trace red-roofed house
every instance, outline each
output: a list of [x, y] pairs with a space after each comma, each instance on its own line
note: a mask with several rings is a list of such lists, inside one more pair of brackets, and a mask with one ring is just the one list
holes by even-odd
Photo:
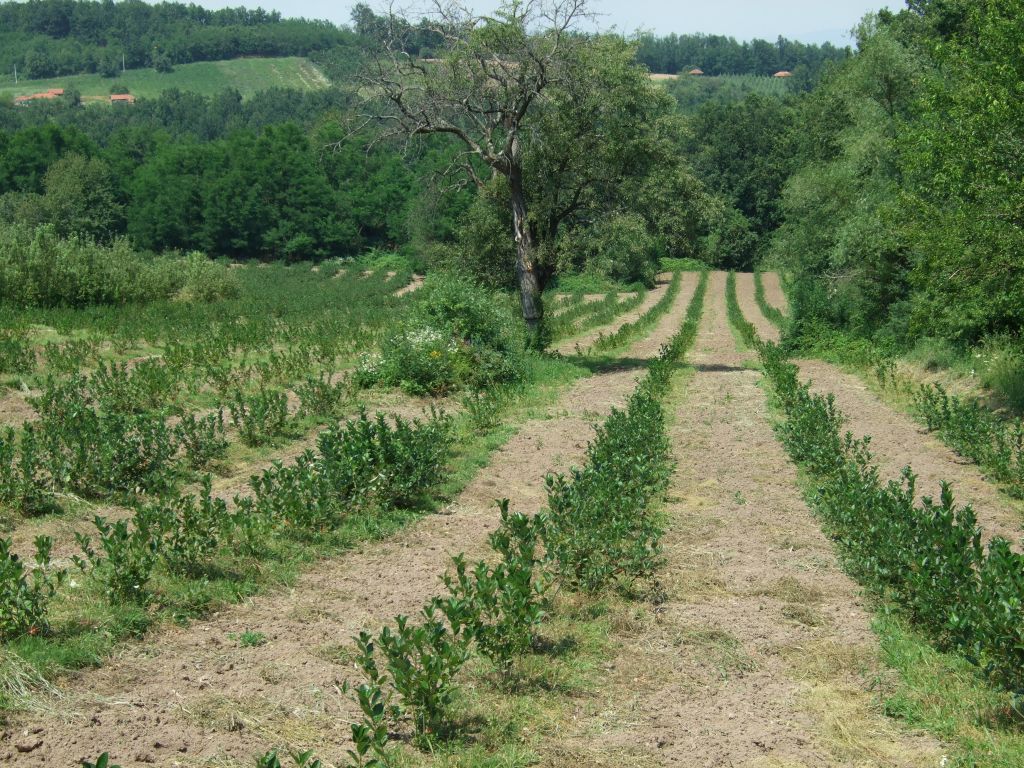
[[774, 74], [774, 78], [785, 78], [792, 77], [793, 73], [789, 71], [783, 70]]
[[688, 72], [689, 75], [694, 76], [701, 76], [705, 74], [704, 71], [698, 68], [694, 68]]
[[135, 97], [130, 94], [112, 94], [110, 97], [110, 103], [126, 103], [131, 104], [135, 102]]

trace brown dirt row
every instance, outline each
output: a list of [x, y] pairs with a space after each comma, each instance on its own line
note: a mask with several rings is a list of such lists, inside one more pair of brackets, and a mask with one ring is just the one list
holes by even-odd
[[[801, 376], [811, 381], [811, 390], [819, 394], [833, 393], [837, 405], [847, 417], [846, 427], [857, 437], [871, 436], [871, 447], [884, 479], [898, 480], [904, 467], [910, 465], [918, 477], [917, 489], [920, 496], [939, 497], [942, 481], [950, 482], [959, 503], [968, 503], [972, 505], [987, 536], [1001, 535], [1013, 542], [1020, 541], [1024, 514], [1024, 504], [1009, 498], [990, 482], [976, 465], [957, 455], [910, 417], [884, 402], [854, 374], [844, 372], [836, 366], [817, 360], [798, 360]], [[761, 314], [754, 300], [752, 283], [738, 281], [737, 291], [744, 314], [760, 330], [768, 322]]]
[[831, 546], [802, 500], [795, 470], [773, 435], [758, 373], [743, 367], [749, 353], [738, 353], [726, 319], [723, 273], [713, 274], [699, 335], [690, 358], [696, 369], [676, 410], [671, 435], [678, 467], [670, 492], [663, 578], [665, 603], [641, 607], [623, 626], [623, 636], [598, 694], [579, 703], [574, 726], [550, 739], [542, 765], [616, 768], [753, 766], [939, 766], [941, 747], [929, 737], [901, 730], [884, 715], [874, 690], [887, 684], [859, 588], [842, 573]]
[[561, 354], [568, 355], [576, 353], [577, 349], [586, 349], [594, 344], [601, 335], [609, 335], [614, 333], [625, 324], [636, 321], [654, 306], [667, 291], [672, 277], [671, 273], [660, 273], [656, 279], [656, 287], [647, 293], [646, 297], [639, 307], [609, 324], [561, 341], [554, 349]]
[[762, 280], [765, 292], [765, 297], [769, 304], [777, 308], [784, 314], [788, 314], [789, 310], [788, 301], [782, 287], [780, 277], [777, 272], [764, 272], [762, 275]]
[[763, 339], [778, 342], [781, 334], [778, 328], [761, 313], [755, 298], [755, 285], [752, 273], [736, 273], [736, 285], [738, 302], [745, 318], [754, 325], [759, 336]]
[[[425, 601], [439, 592], [439, 578], [454, 552], [481, 555], [497, 519], [493, 500], [504, 495], [514, 499], [513, 508], [532, 513], [545, 503], [544, 474], [563, 470], [582, 459], [594, 421], [624, 402], [642, 371], [635, 361], [653, 357], [680, 326], [697, 279], [689, 275], [675, 304], [650, 335], [628, 349], [622, 366], [577, 382], [542, 418], [527, 422], [443, 513], [427, 517], [392, 538], [315, 565], [289, 590], [256, 598], [189, 627], [171, 630], [148, 642], [124, 647], [106, 666], [65, 682], [59, 713], [26, 715], [0, 744], [0, 760], [11, 759], [22, 740], [39, 746], [17, 757], [19, 766], [69, 765], [106, 749], [124, 767], [142, 763], [159, 765], [250, 764], [253, 755], [281, 742], [312, 749], [331, 762], [343, 756], [354, 706], [338, 691], [339, 682], [354, 673], [346, 659], [352, 636], [362, 628], [375, 629], [398, 613], [414, 614]], [[229, 635], [247, 630], [262, 632], [269, 642], [257, 648], [241, 648]]]
[[414, 274], [409, 283], [396, 291], [394, 295], [401, 296], [411, 293], [422, 287], [425, 278], [421, 275]]

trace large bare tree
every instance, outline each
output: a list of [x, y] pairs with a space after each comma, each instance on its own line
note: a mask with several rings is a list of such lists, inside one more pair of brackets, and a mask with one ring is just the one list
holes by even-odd
[[[576, 48], [585, 41], [578, 33], [578, 25], [590, 16], [584, 0], [512, 0], [503, 4], [493, 16], [478, 16], [459, 4], [436, 0], [417, 27], [410, 25], [403, 16], [390, 10], [386, 27], [363, 72], [364, 120], [383, 125], [379, 135], [412, 137], [441, 133], [457, 139], [466, 148], [451, 168], [481, 187], [491, 175], [507, 178], [516, 250], [515, 269], [523, 317], [530, 330], [537, 332], [542, 319], [541, 284], [537, 272], [535, 236], [529, 222], [523, 167], [525, 132], [530, 129], [531, 118], [548, 90], [575, 78]], [[435, 58], [421, 59], [409, 53], [408, 34], [421, 34], [426, 25], [441, 43]]]

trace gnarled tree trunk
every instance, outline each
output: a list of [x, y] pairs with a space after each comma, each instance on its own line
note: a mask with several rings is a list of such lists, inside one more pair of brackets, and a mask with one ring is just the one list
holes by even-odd
[[508, 175], [516, 253], [515, 269], [523, 317], [530, 332], [536, 334], [539, 330], [543, 315], [540, 281], [534, 261], [534, 242], [527, 219], [526, 201], [523, 189], [522, 169], [514, 164]]

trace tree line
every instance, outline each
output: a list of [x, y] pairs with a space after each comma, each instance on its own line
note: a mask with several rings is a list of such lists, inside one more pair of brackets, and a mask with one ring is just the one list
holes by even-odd
[[9, 75], [17, 68], [19, 76], [28, 79], [92, 73], [115, 77], [122, 67], [169, 69], [176, 64], [237, 58], [244, 56], [305, 56], [311, 52], [353, 43], [354, 34], [327, 22], [284, 18], [279, 13], [259, 9], [232, 8], [213, 11], [194, 4], [164, 2], [153, 5], [137, 0], [114, 3], [95, 0], [33, 0], [0, 4], [0, 68]]
[[721, 233], [741, 255], [736, 264], [763, 260], [790, 275], [796, 336], [814, 340], [835, 329], [902, 351], [922, 340], [936, 340], [960, 351], [983, 342], [1019, 349], [1024, 312], [1024, 218], [1024, 159], [1019, 150], [1024, 128], [1024, 109], [1018, 91], [1024, 76], [1019, 21], [1024, 15], [1022, 0], [914, 0], [900, 13], [884, 11], [868, 16], [856, 30], [857, 53], [825, 73], [813, 91], [780, 99], [754, 94], [740, 101], [702, 104], [691, 123], [688, 153], [701, 180], [730, 203], [729, 227]]
[[852, 55], [849, 47], [838, 47], [829, 42], [820, 45], [800, 43], [781, 36], [774, 42], [759, 39], [740, 41], [728, 36], [703, 34], [672, 34], [662, 36], [643, 34], [637, 38], [637, 59], [653, 72], [674, 74], [698, 68], [710, 76], [743, 74], [769, 76], [783, 70], [816, 76], [828, 63], [842, 61]]

